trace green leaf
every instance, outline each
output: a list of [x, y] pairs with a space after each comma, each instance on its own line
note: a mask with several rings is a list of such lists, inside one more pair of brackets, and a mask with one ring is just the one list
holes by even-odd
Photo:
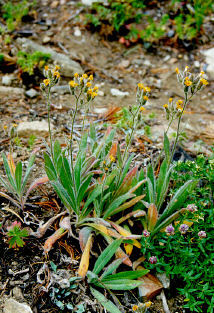
[[54, 143], [53, 151], [54, 165], [56, 169], [58, 174], [60, 173], [61, 166], [62, 162], [62, 152], [60, 144], [58, 140], [57, 139]]
[[96, 131], [95, 127], [93, 123], [90, 123], [90, 137], [95, 143], [97, 140]]
[[90, 184], [92, 177], [92, 175], [89, 175], [89, 176], [85, 178], [85, 179], [80, 186], [78, 191], [77, 200], [77, 205], [79, 206], [84, 197], [87, 190]]
[[74, 211], [75, 213], [79, 213], [77, 212], [76, 212], [76, 208], [75, 204], [64, 187], [63, 187], [61, 183], [57, 181], [52, 181], [51, 183], [53, 186], [57, 194], [58, 195], [65, 206], [70, 212]]
[[17, 192], [19, 195], [21, 190], [22, 176], [22, 162], [20, 161], [17, 165], [15, 171], [15, 176], [17, 191]]
[[52, 261], [50, 263], [52, 269], [56, 274], [57, 269], [57, 265]]
[[12, 176], [11, 171], [6, 157], [4, 153], [2, 153], [3, 161], [6, 174], [9, 182], [11, 186], [14, 190], [15, 191], [17, 191], [16, 184], [14, 180], [13, 175]]
[[93, 273], [97, 275], [99, 274], [99, 273], [105, 266], [110, 260], [114, 254], [121, 244], [122, 243], [122, 239], [117, 239], [119, 240], [114, 240], [101, 254], [98, 258], [94, 266]]
[[50, 181], [54, 181], [57, 180], [57, 172], [51, 158], [50, 157], [47, 153], [44, 153], [45, 169], [47, 175]]
[[121, 311], [109, 300], [101, 293], [95, 289], [91, 287], [90, 286], [90, 290], [92, 294], [103, 306], [108, 312], [113, 313], [121, 313]]
[[110, 278], [103, 279], [101, 283], [99, 281], [94, 283], [95, 285], [100, 287], [105, 288], [112, 290], [129, 290], [134, 289], [141, 285], [142, 285], [142, 281], [129, 279], [124, 279], [118, 278], [120, 279], [111, 280], [111, 275]]
[[149, 202], [151, 203], [155, 203], [155, 195], [152, 182], [151, 182], [150, 178], [147, 178], [147, 185], [149, 198]]
[[118, 186], [119, 188], [121, 184], [122, 184], [125, 177], [130, 167], [130, 165], [134, 156], [134, 154], [131, 154], [124, 166], [124, 168], [122, 172], [121, 178], [118, 184]]
[[134, 195], [129, 193], [127, 193], [125, 194], [120, 196], [113, 201], [108, 207], [105, 211], [105, 213], [103, 217], [105, 219], [109, 217], [110, 215], [111, 217], [111, 213], [116, 209], [124, 202], [128, 199], [134, 197]]
[[21, 189], [22, 194], [24, 191], [24, 189], [26, 185], [30, 174], [33, 167], [33, 165], [35, 161], [35, 156], [36, 158], [35, 154], [32, 154], [29, 159], [28, 162], [27, 168], [25, 173]]
[[94, 200], [95, 199], [102, 193], [102, 186], [100, 185], [96, 186], [95, 188], [88, 197], [86, 202], [82, 210], [82, 214], [81, 212], [82, 217], [84, 217], [88, 214], [87, 209], [89, 206]]
[[111, 275], [119, 266], [123, 261], [123, 259], [121, 258], [114, 260], [106, 269], [103, 273], [100, 279], [101, 279], [101, 280], [109, 275]]
[[156, 225], [156, 226], [160, 225], [160, 223], [172, 214], [178, 209], [181, 208], [184, 202], [187, 198], [191, 192], [195, 187], [197, 185], [198, 181], [188, 180], [175, 194], [168, 205], [159, 219]]
[[117, 156], [118, 164], [121, 169], [122, 166], [122, 157], [120, 147], [118, 143], [117, 145]]
[[117, 273], [105, 278], [101, 280], [104, 284], [105, 280], [111, 280], [109, 279], [113, 280], [126, 279], [132, 280], [130, 279], [135, 279], [141, 277], [145, 275], [150, 271], [146, 269], [142, 269], [144, 270], [130, 271], [126, 271]]

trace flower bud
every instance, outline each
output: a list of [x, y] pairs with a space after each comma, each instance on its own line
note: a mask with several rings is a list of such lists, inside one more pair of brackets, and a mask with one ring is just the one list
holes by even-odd
[[198, 234], [199, 238], [206, 238], [207, 235], [205, 231], [200, 231]]
[[181, 234], [186, 234], [189, 228], [190, 227], [186, 224], [181, 224], [180, 228], [179, 226], [179, 232], [180, 230]]
[[173, 226], [172, 225], [168, 225], [165, 230], [166, 234], [169, 235], [174, 235], [174, 230], [175, 230]]
[[149, 262], [152, 264], [156, 264], [157, 262], [157, 257], [156, 256], [152, 256], [149, 258]]
[[146, 230], [144, 230], [143, 233], [143, 237], [150, 237], [150, 232], [149, 232]]

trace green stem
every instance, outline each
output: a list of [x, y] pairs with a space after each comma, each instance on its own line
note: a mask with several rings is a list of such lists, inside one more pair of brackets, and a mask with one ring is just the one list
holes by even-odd
[[177, 128], [176, 138], [174, 143], [171, 155], [169, 162], [169, 164], [171, 164], [175, 151], [177, 144], [180, 134], [180, 126], [183, 114], [184, 111], [187, 105], [192, 97], [192, 96], [188, 99], [187, 93], [185, 93], [185, 101], [183, 109], [180, 116], [179, 116]]
[[51, 130], [50, 119], [50, 96], [51, 86], [49, 86], [47, 96], [48, 113], [48, 124], [49, 132], [50, 142], [51, 156], [53, 160], [53, 153], [52, 138]]

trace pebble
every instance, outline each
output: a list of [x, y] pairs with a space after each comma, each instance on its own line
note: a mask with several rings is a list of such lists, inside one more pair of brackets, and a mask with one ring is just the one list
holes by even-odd
[[130, 61], [128, 60], [122, 60], [118, 65], [119, 68], [126, 68], [130, 65]]
[[124, 97], [129, 95], [129, 92], [125, 91], [127, 92], [124, 92], [114, 88], [110, 88], [112, 89], [110, 91], [113, 96], [120, 97]]
[[44, 44], [45, 44], [51, 41], [51, 38], [49, 36], [45, 36], [42, 41]]
[[7, 299], [6, 299], [5, 303], [4, 301], [3, 313], [33, 313], [30, 307], [25, 303], [20, 303], [17, 301], [11, 298]]
[[10, 86], [12, 82], [12, 81], [14, 78], [14, 76], [8, 75], [4, 75], [2, 78], [2, 84], [8, 86]]
[[39, 93], [34, 89], [32, 88], [30, 89], [25, 92], [26, 96], [30, 97], [28, 98], [32, 98], [36, 97]]
[[214, 80], [214, 48], [209, 49], [201, 52], [205, 56], [207, 65], [206, 71], [209, 75], [212, 80]]
[[200, 62], [196, 60], [195, 62], [194, 60], [194, 66], [198, 68], [200, 67]]
[[[39, 121], [21, 122], [17, 127], [17, 132], [19, 136], [24, 137], [29, 137], [32, 135], [39, 137], [47, 136], [49, 134], [48, 125], [48, 121], [47, 123], [44, 119], [43, 121]], [[52, 130], [53, 129], [53, 125], [51, 125]]]
[[50, 6], [51, 8], [55, 8], [58, 7], [59, 3], [59, 1], [53, 1]]
[[74, 27], [74, 36], [77, 37], [81, 37], [82, 34], [79, 27], [77, 26], [78, 27]]
[[12, 96], [16, 97], [20, 97], [23, 96], [24, 92], [24, 90], [25, 89], [12, 87], [0, 86], [0, 96], [8, 96], [12, 97]]

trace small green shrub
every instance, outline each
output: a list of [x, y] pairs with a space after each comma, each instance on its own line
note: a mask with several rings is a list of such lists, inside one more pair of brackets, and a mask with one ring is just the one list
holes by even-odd
[[34, 52], [33, 54], [29, 54], [25, 52], [21, 51], [20, 50], [17, 54], [17, 63], [23, 71], [24, 72], [28, 72], [30, 76], [34, 74], [34, 69], [37, 67], [41, 68], [44, 67], [44, 66], [50, 58], [50, 54], [43, 53], [39, 51]]

